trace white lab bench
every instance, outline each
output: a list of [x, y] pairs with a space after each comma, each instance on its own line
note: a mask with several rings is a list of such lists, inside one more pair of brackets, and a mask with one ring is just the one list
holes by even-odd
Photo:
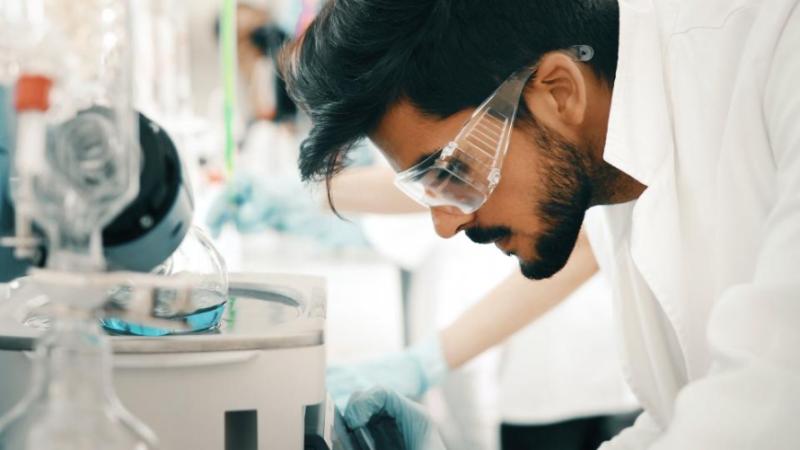
[[240, 236], [231, 229], [220, 237], [219, 246], [234, 271], [315, 275], [326, 278], [328, 298], [326, 341], [329, 363], [341, 363], [359, 360], [401, 349], [403, 345], [403, 314], [400, 271], [397, 266], [369, 250], [352, 250], [338, 251], [326, 250], [309, 241], [268, 232]]

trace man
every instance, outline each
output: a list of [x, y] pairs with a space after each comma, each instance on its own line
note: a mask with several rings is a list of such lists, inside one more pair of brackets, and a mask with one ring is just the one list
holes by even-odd
[[[628, 377], [645, 410], [636, 423], [602, 449], [800, 449], [800, 433], [794, 423], [800, 414], [800, 99], [800, 8], [794, 0], [680, 2], [649, 0], [448, 1], [444, 0], [336, 0], [328, 4], [295, 47], [286, 54], [284, 71], [289, 91], [310, 115], [315, 127], [301, 148], [300, 169], [305, 178], [328, 178], [346, 163], [347, 148], [365, 136], [375, 142], [399, 173], [398, 185], [430, 207], [436, 231], [446, 238], [463, 230], [475, 242], [493, 242], [504, 252], [516, 255], [527, 278], [546, 278], [556, 273], [567, 261], [587, 208], [603, 204], [607, 228], [595, 237], [609, 248], [597, 257], [613, 280]], [[346, 416], [351, 427], [363, 426], [373, 414], [384, 411], [397, 417], [409, 448], [441, 449], [434, 428], [410, 402], [391, 392], [376, 390], [352, 398]], [[519, 107], [517, 115], [507, 106], [516, 88]], [[513, 122], [509, 146], [502, 127]], [[462, 126], [496, 88], [476, 117]]]

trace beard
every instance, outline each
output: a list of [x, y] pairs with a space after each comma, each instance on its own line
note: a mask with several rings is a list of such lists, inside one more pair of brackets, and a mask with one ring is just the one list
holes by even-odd
[[[543, 279], [551, 277], [565, 266], [575, 245], [584, 219], [585, 211], [589, 208], [592, 196], [592, 183], [589, 175], [591, 166], [590, 153], [582, 150], [555, 133], [538, 124], [531, 118], [536, 141], [541, 151], [541, 159], [542, 163], [533, 179], [541, 181], [542, 198], [533, 209], [543, 227], [534, 244], [534, 259], [528, 260], [518, 259], [522, 274], [529, 279]], [[475, 243], [487, 243], [511, 236], [512, 230], [504, 225], [484, 228], [475, 227], [465, 230], [465, 234]]]
[[523, 275], [530, 279], [542, 279], [551, 277], [565, 266], [576, 243], [586, 211], [590, 206], [592, 195], [592, 184], [590, 176], [591, 162], [588, 149], [580, 149], [552, 131], [534, 122], [534, 131], [543, 161], [538, 174], [543, 186], [543, 195], [536, 208], [536, 212], [544, 227], [534, 244], [536, 257], [531, 261], [520, 260], [520, 268]]

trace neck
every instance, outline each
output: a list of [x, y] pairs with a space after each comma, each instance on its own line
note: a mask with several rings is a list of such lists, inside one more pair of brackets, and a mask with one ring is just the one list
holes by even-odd
[[603, 160], [600, 160], [592, 175], [593, 194], [591, 200], [591, 206], [623, 203], [638, 199], [641, 194], [646, 190], [647, 186], [641, 183], [629, 175], [613, 166]]
[[607, 135], [613, 89], [612, 85], [593, 77], [594, 83], [591, 87], [592, 106], [587, 113], [587, 130], [594, 130], [585, 137], [585, 146], [589, 153], [591, 167], [589, 172], [593, 188], [593, 193], [591, 199], [591, 206], [624, 203], [637, 199], [647, 187], [626, 173], [606, 162], [603, 157]]

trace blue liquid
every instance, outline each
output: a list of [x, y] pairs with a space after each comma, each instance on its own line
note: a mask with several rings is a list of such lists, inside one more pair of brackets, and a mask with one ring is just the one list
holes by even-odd
[[201, 309], [189, 315], [179, 317], [174, 320], [180, 323], [185, 322], [189, 327], [189, 329], [178, 327], [171, 329], [146, 326], [112, 318], [108, 319], [101, 319], [101, 323], [104, 329], [113, 334], [144, 336], [163, 336], [173, 334], [184, 334], [189, 333], [202, 332], [216, 329], [219, 325], [225, 309], [226, 301], [217, 305]]

